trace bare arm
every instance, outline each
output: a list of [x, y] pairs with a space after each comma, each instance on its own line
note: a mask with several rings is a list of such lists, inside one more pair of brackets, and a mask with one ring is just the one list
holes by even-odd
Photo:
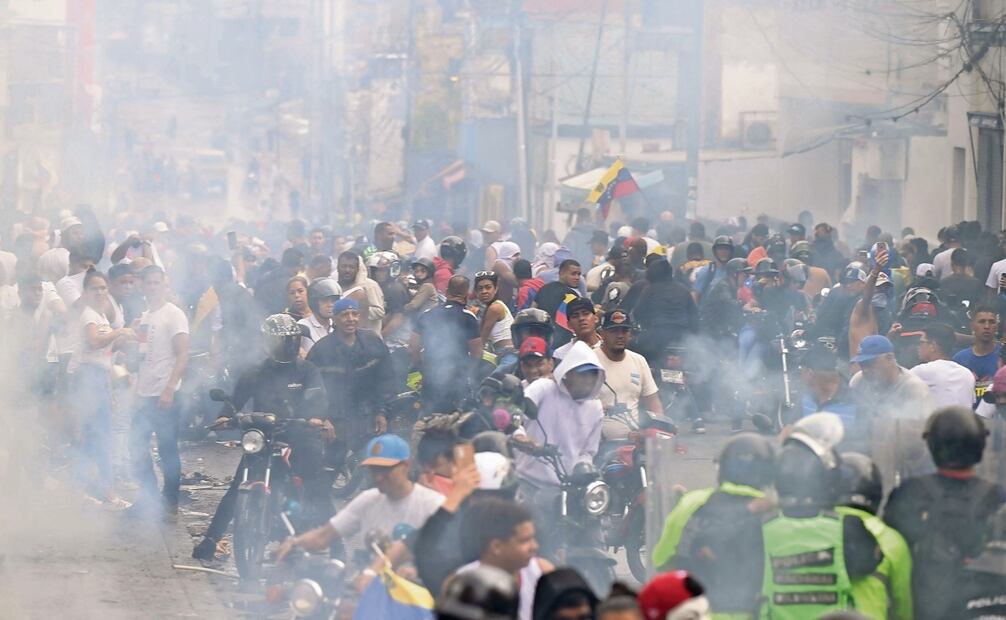
[[663, 407], [659, 396], [659, 392], [656, 392], [648, 396], [644, 396], [640, 399], [646, 411], [662, 414], [663, 412]]

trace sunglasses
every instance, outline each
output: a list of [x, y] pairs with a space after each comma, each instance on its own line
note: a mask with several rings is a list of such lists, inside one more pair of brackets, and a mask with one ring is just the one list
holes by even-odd
[[475, 280], [480, 279], [487, 278], [491, 279], [497, 277], [494, 271], [488, 270], [490, 271], [480, 271], [475, 273]]

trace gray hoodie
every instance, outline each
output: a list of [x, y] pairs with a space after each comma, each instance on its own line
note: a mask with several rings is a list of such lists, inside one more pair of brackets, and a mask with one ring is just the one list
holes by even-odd
[[[602, 406], [598, 396], [603, 385], [605, 376], [594, 352], [587, 344], [578, 341], [569, 349], [564, 358], [554, 371], [554, 378], [540, 378], [524, 389], [524, 394], [538, 405], [538, 419], [525, 423], [524, 434], [538, 445], [549, 443], [558, 446], [565, 468], [570, 472], [578, 462], [592, 462], [598, 450], [601, 437]], [[594, 365], [600, 369], [599, 377], [590, 397], [581, 401], [573, 400], [562, 380], [569, 371], [586, 364]], [[559, 486], [559, 481], [551, 466], [535, 458], [517, 451], [516, 458], [517, 471], [520, 478], [540, 486]]]

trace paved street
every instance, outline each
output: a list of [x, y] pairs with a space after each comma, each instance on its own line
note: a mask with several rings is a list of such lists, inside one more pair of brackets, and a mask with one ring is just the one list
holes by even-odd
[[[0, 507], [0, 587], [1, 617], [99, 619], [137, 618], [138, 611], [149, 618], [238, 618], [263, 617], [260, 593], [242, 593], [235, 579], [206, 573], [174, 569], [172, 564], [200, 566], [190, 555], [193, 542], [201, 534], [225, 488], [224, 479], [234, 473], [239, 453], [214, 443], [187, 446], [183, 454], [183, 471], [190, 480], [197, 471], [210, 479], [186, 485], [193, 502], [181, 509], [177, 522], [150, 523], [94, 508], [85, 508], [58, 478], [49, 478], [43, 488], [13, 504]], [[694, 489], [714, 479], [713, 459], [728, 434], [715, 424], [704, 437], [685, 435], [678, 442], [682, 466], [679, 481]], [[236, 575], [231, 559], [206, 565]], [[619, 561], [619, 574], [629, 578], [623, 561]]]

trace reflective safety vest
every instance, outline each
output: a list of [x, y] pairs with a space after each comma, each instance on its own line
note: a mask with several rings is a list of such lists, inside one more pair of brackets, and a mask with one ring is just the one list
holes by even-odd
[[720, 492], [732, 495], [749, 497], [753, 499], [763, 497], [763, 492], [752, 487], [727, 482], [723, 482], [716, 488], [700, 489], [686, 493], [679, 499], [666, 519], [661, 537], [651, 553], [651, 563], [658, 570], [666, 567], [673, 562], [677, 554], [677, 549], [686, 525], [691, 518], [701, 507], [705, 505], [715, 492]]
[[765, 558], [762, 593], [763, 597], [760, 618], [768, 620], [804, 620], [818, 617], [831, 611], [851, 608], [851, 587], [844, 556], [844, 530], [841, 516], [832, 512], [824, 512], [809, 518], [790, 518], [780, 513], [762, 526]]
[[862, 614], [875, 619], [909, 620], [913, 619], [913, 609], [911, 575], [912, 563], [910, 550], [902, 535], [871, 513], [862, 510], [848, 507], [837, 507], [836, 511], [842, 515], [850, 515], [860, 518], [866, 528], [874, 537], [883, 555], [882, 560], [872, 575], [852, 579], [852, 592], [855, 608]]

